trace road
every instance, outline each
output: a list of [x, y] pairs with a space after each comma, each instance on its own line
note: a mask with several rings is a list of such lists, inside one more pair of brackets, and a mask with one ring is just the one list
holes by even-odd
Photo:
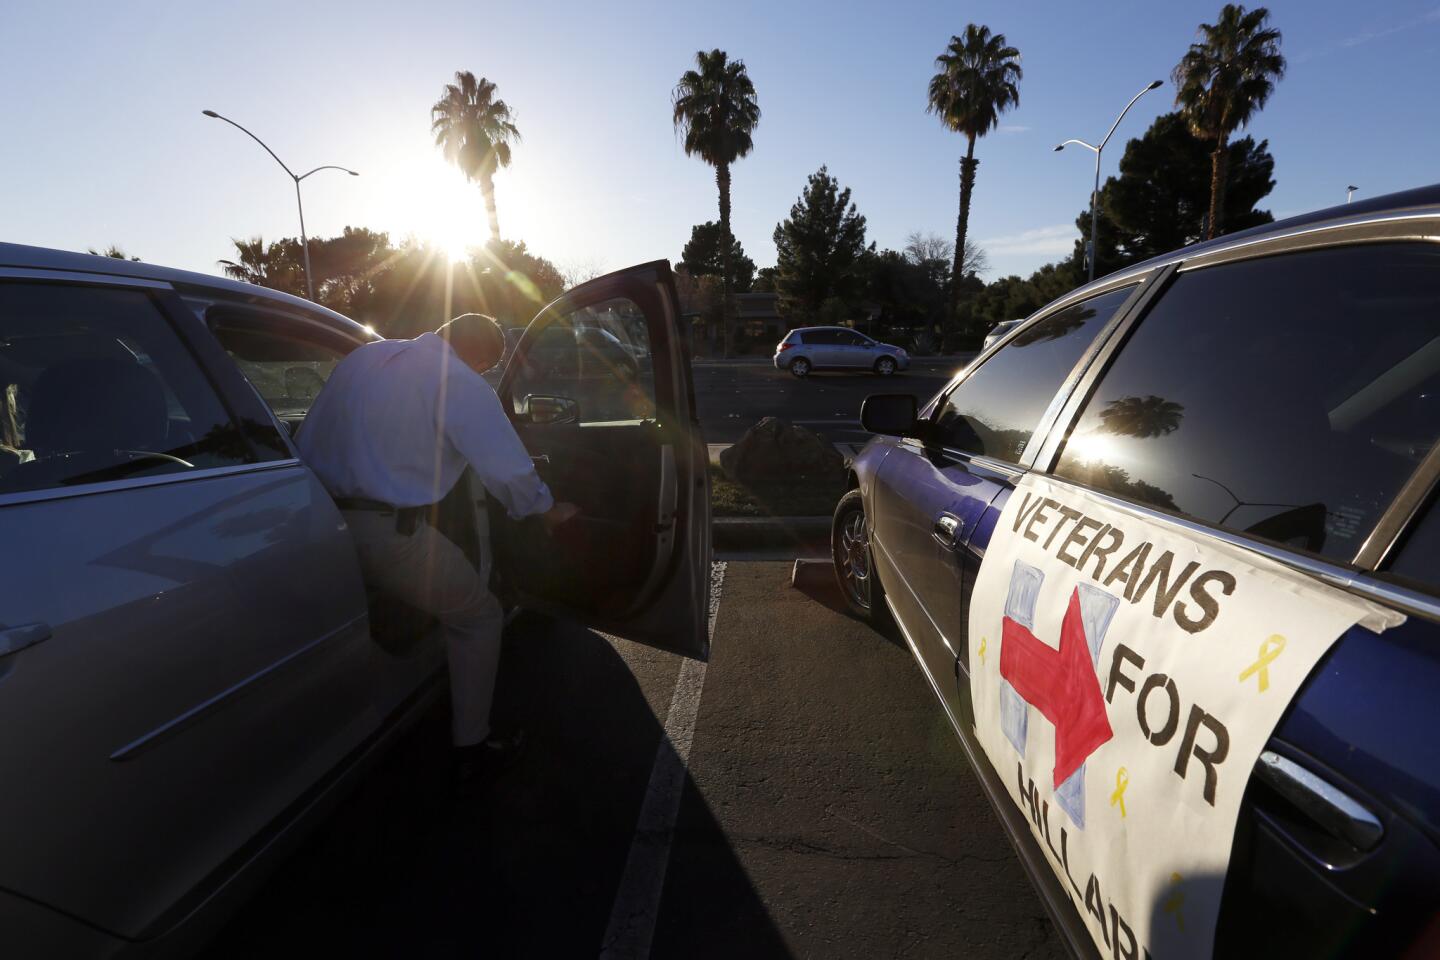
[[[440, 705], [391, 752], [357, 791], [221, 935], [210, 956], [227, 958], [267, 955], [627, 957], [739, 957], [1045, 957], [1062, 955], [1057, 939], [911, 655], [895, 637], [876, 632], [844, 613], [828, 567], [814, 568], [793, 588], [790, 563], [731, 561], [722, 568], [710, 664], [686, 666], [676, 657], [581, 629], [522, 615], [507, 631], [496, 716], [528, 729], [530, 752], [484, 794], [459, 800], [447, 790], [446, 713]], [[678, 795], [654, 787], [670, 772]]]
[[694, 367], [697, 405], [705, 438], [708, 443], [734, 443], [761, 417], [778, 415], [822, 433], [833, 442], [862, 442], [868, 436], [857, 424], [861, 402], [871, 393], [913, 393], [922, 403], [939, 391], [973, 354], [940, 360], [916, 359], [909, 371], [885, 379], [869, 373], [815, 373], [804, 379], [796, 378], [768, 363], [697, 363]]

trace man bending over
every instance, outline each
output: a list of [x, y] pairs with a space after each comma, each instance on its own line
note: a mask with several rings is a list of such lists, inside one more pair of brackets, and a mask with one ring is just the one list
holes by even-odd
[[308, 413], [298, 440], [299, 451], [341, 508], [354, 540], [364, 578], [382, 592], [439, 619], [447, 645], [452, 699], [452, 731], [459, 777], [466, 780], [504, 763], [520, 748], [519, 736], [501, 737], [491, 732], [490, 717], [503, 625], [500, 605], [489, 590], [490, 546], [482, 534], [478, 572], [460, 548], [423, 520], [469, 467], [512, 518], [540, 514], [547, 532], [577, 514], [574, 504], [555, 503], [483, 373], [497, 363], [506, 347], [502, 331], [491, 317], [467, 313], [412, 340], [382, 340], [363, 345], [339, 362]]

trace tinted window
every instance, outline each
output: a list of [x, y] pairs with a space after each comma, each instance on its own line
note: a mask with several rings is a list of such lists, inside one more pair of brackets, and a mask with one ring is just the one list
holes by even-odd
[[837, 333], [838, 341], [841, 345], [854, 346], [861, 346], [868, 345], [869, 341], [860, 334], [850, 331], [840, 331]]
[[346, 338], [316, 330], [299, 321], [290, 324], [238, 314], [222, 313], [211, 322], [212, 331], [242, 372], [278, 416], [291, 418], [304, 417], [338, 362], [358, 345]]
[[1275, 257], [1181, 274], [1142, 322], [1099, 383], [1062, 453], [1058, 473], [1112, 492], [1273, 541], [1348, 561], [1440, 432], [1440, 248], [1417, 245], [1372, 245]]
[[804, 343], [808, 345], [834, 345], [840, 342], [839, 337], [839, 332], [832, 330], [813, 330], [807, 331], [804, 335]]
[[1433, 498], [1429, 508], [1405, 537], [1393, 562], [1388, 568], [1389, 572], [1427, 587], [1433, 591], [1440, 590], [1440, 502]]
[[1017, 463], [1053, 396], [1103, 326], [1134, 290], [1126, 287], [1080, 302], [1037, 322], [995, 354], [969, 376], [947, 398], [938, 416], [939, 441], [947, 447]]
[[530, 414], [535, 397], [560, 397], [577, 402], [580, 423], [622, 422], [653, 418], [656, 406], [647, 319], [639, 305], [627, 299], [614, 299], [564, 315], [547, 315], [526, 352], [518, 356], [519, 367], [511, 389], [516, 414]]
[[148, 294], [135, 290], [4, 282], [0, 287], [0, 493], [189, 471], [250, 462], [251, 453], [197, 364]]

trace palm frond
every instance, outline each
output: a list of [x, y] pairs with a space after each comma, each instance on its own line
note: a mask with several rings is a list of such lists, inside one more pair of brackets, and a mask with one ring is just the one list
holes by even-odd
[[712, 165], [728, 164], [753, 150], [753, 131], [758, 125], [761, 114], [755, 88], [743, 61], [729, 59], [724, 50], [697, 51], [695, 69], [684, 72], [672, 92], [672, 123], [682, 136], [682, 145], [687, 155], [697, 155]]
[[934, 114], [951, 130], [973, 137], [983, 136], [998, 125], [1000, 114], [1019, 103], [1018, 83], [1023, 77], [1019, 51], [1008, 44], [1003, 34], [992, 34], [987, 26], [968, 24], [963, 36], [952, 36], [944, 52], [934, 61], [937, 71], [927, 86], [927, 112]]

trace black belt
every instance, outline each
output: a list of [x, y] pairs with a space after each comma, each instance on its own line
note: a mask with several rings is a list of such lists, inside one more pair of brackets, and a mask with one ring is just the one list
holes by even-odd
[[374, 512], [384, 515], [393, 513], [396, 517], [396, 531], [404, 536], [411, 536], [421, 521], [428, 520], [438, 508], [434, 504], [409, 507], [401, 507], [382, 501], [356, 497], [336, 497], [335, 502], [340, 510]]

